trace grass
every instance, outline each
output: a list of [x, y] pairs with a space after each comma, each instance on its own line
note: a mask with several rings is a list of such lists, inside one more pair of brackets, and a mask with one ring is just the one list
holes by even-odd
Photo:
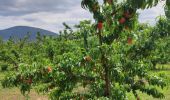
[[[9, 89], [7, 88], [8, 89], [3, 89], [1, 85], [0, 86], [0, 99], [4, 98], [2, 99], [5, 100], [24, 100], [27, 98], [23, 96], [22, 95], [19, 90], [20, 89], [14, 88]], [[156, 99], [151, 96], [145, 95], [147, 94], [139, 93], [139, 95], [141, 98], [141, 100], [170, 100], [170, 83], [169, 83], [167, 87], [162, 90], [163, 94], [164, 92], [165, 98], [163, 99]], [[169, 79], [170, 77], [170, 65], [158, 65], [159, 69], [160, 67], [163, 68], [161, 67], [165, 68], [166, 66], [166, 69], [162, 70], [158, 70], [150, 72], [153, 74], [161, 73], [165, 73]], [[39, 95], [35, 92], [33, 91], [32, 90], [30, 94], [29, 97], [30, 95], [30, 100], [48, 100], [47, 96]], [[134, 96], [133, 97], [132, 93], [129, 93], [128, 96], [129, 100], [136, 100]], [[6, 72], [5, 72], [0, 72], [0, 81], [2, 80], [6, 73], [7, 74]], [[170, 82], [170, 80], [168, 81]]]

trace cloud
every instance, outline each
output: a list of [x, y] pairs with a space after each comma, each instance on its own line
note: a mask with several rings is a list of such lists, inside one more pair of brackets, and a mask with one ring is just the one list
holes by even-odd
[[77, 5], [78, 4], [80, 4], [80, 0], [1, 0], [0, 7], [0, 15], [8, 16], [28, 14], [30, 13], [45, 12], [62, 13]]
[[[80, 4], [81, 0], [1, 0], [0, 7], [0, 29], [3, 29], [15, 26], [31, 26], [45, 29], [58, 33], [58, 31], [63, 29], [62, 23], [65, 22], [72, 26], [75, 24], [79, 24], [77, 23], [81, 20], [87, 19], [91, 19], [92, 21], [92, 14], [91, 14], [87, 11], [83, 9], [82, 9]], [[157, 6], [151, 9], [149, 9], [142, 11], [139, 10], [140, 14], [139, 19], [140, 22], [148, 22], [152, 24], [154, 24], [154, 23], [156, 16], [160, 15], [161, 14], [165, 14], [162, 12], [164, 12], [162, 7], [163, 5], [163, 3], [162, 3]]]
[[[92, 15], [87, 11], [81, 8], [80, 4], [80, 0], [79, 1], [79, 3], [75, 3], [76, 0], [74, 0], [75, 5], [74, 3], [69, 0], [64, 0], [60, 1], [56, 0], [55, 1], [58, 1], [60, 7], [56, 8], [56, 10], [53, 9], [53, 7], [51, 8], [47, 6], [44, 6], [44, 8], [41, 8], [42, 4], [46, 3], [44, 2], [46, 1], [40, 3], [40, 0], [33, 2], [37, 4], [36, 6], [38, 6], [39, 3], [39, 9], [48, 9], [46, 10], [36, 10], [31, 12], [31, 9], [29, 9], [29, 12], [18, 11], [17, 10], [18, 14], [11, 14], [12, 12], [15, 13], [17, 12], [12, 10], [8, 11], [6, 8], [6, 14], [2, 15], [0, 13], [0, 29], [3, 29], [8, 28], [14, 26], [31, 26], [46, 29], [57, 33], [58, 31], [63, 29], [63, 27], [62, 23], [65, 22], [71, 25], [77, 24], [80, 21], [86, 19], [92, 19]], [[22, 5], [26, 4], [25, 3], [23, 0], [22, 3], [16, 4], [20, 7], [16, 8], [17, 9], [22, 8], [21, 4]], [[15, 6], [11, 6], [14, 8], [17, 6], [12, 3], [14, 3], [14, 2], [9, 4], [4, 3], [7, 5], [13, 5]], [[50, 4], [50, 3], [46, 5], [52, 6], [54, 4]], [[19, 2], [22, 0], [14, 0]], [[32, 1], [32, 0], [29, 1], [29, 2], [26, 2], [29, 4], [30, 1]], [[53, 1], [55, 0], [47, 0], [49, 1]], [[10, 8], [8, 7], [7, 7], [8, 9]], [[0, 12], [2, 12], [1, 9]], [[10, 14], [7, 13], [11, 12], [10, 13]], [[1, 5], [0, 7], [2, 8]], [[62, 8], [64, 9], [59, 9]]]
[[156, 21], [156, 18], [161, 15], [165, 15], [164, 11], [163, 7], [164, 8], [165, 1], [160, 2], [156, 7], [154, 7], [149, 9], [141, 10], [137, 11], [140, 13], [139, 18], [139, 22], [144, 23], [148, 23], [152, 25], [154, 25]]

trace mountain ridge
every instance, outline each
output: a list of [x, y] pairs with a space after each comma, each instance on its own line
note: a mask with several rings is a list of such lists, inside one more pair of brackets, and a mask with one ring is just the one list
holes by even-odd
[[0, 30], [0, 38], [1, 36], [3, 40], [7, 40], [11, 37], [17, 38], [20, 39], [24, 38], [29, 32], [30, 35], [30, 40], [35, 40], [36, 38], [36, 34], [39, 33], [41, 34], [39, 35], [53, 36], [57, 36], [57, 33], [52, 32], [47, 30], [35, 27], [27, 26], [13, 26], [15, 27], [11, 27], [6, 29]]

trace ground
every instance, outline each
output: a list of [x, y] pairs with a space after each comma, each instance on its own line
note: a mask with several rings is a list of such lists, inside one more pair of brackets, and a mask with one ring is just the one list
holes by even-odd
[[[1, 85], [0, 88], [0, 100], [23, 100], [27, 98], [23, 96], [22, 95], [19, 90], [20, 89], [15, 88], [11, 88], [3, 89]], [[170, 100], [170, 84], [168, 84], [168, 85], [162, 92], [165, 94], [165, 98], [163, 99], [156, 99], [152, 97], [145, 94], [140, 93], [139, 95], [141, 98], [141, 100]], [[163, 66], [163, 71], [162, 69], [155, 71], [150, 72], [154, 74], [159, 73], [165, 73], [167, 76], [168, 77], [170, 78], [170, 64], [168, 65], [161, 66], [163, 65], [160, 66], [159, 64], [159, 68], [162, 68]], [[30, 100], [48, 100], [48, 97], [43, 95], [40, 95], [33, 91], [32, 90], [30, 94], [29, 97], [30, 95]], [[135, 100], [134, 96], [130, 93], [128, 95], [129, 100]], [[0, 72], [0, 80], [2, 80], [2, 79], [6, 73], [4, 72]]]

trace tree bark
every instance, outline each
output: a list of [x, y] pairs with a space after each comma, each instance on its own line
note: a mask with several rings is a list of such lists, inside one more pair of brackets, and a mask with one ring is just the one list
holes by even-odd
[[84, 47], [86, 50], [87, 52], [88, 50], [88, 46], [87, 35], [87, 31], [85, 30], [83, 35], [84, 39]]
[[[109, 70], [107, 64], [107, 60], [105, 56], [105, 54], [102, 49], [103, 48], [100, 48], [101, 56], [101, 60], [102, 66], [104, 69], [104, 75], [105, 73], [104, 78], [105, 84], [104, 95], [105, 97], [109, 97], [110, 95], [110, 85], [109, 74]], [[100, 46], [102, 46], [103, 42], [102, 39], [101, 30], [99, 30], [99, 34], [98, 34]]]

